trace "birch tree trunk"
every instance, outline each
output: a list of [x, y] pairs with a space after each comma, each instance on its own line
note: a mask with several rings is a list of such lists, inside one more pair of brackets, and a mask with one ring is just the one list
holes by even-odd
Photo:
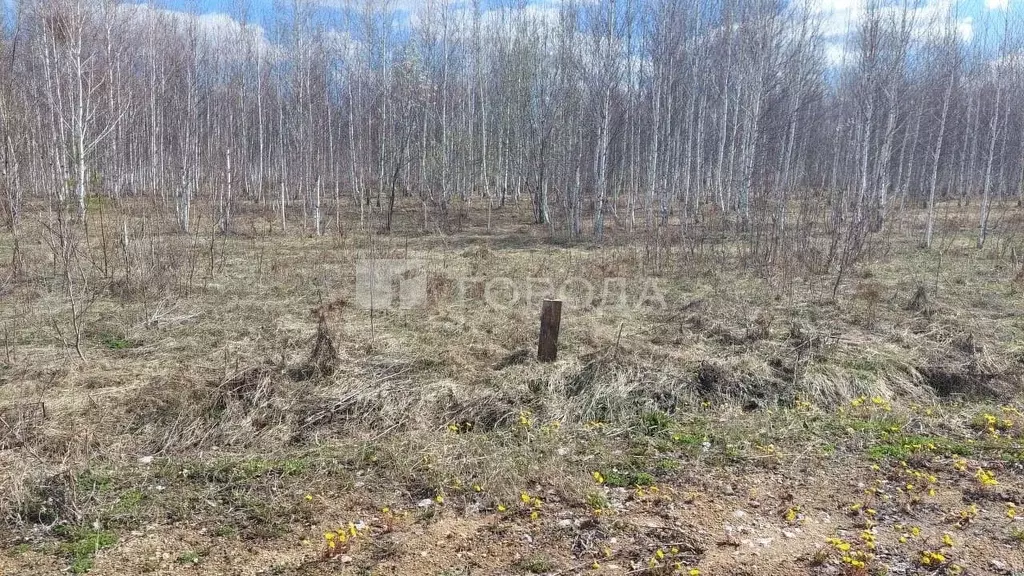
[[955, 80], [955, 75], [951, 67], [949, 80], [944, 94], [942, 104], [942, 110], [939, 121], [938, 132], [932, 157], [932, 171], [930, 180], [927, 210], [927, 221], [924, 242], [924, 247], [930, 249], [932, 245], [933, 233], [935, 218], [935, 199], [938, 182], [939, 165], [946, 126], [951, 97]]

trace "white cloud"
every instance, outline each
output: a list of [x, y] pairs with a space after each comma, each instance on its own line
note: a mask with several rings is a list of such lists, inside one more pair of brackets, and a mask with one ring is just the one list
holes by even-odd
[[169, 24], [173, 27], [186, 26], [194, 20], [200, 34], [205, 37], [222, 53], [241, 55], [250, 47], [265, 55], [273, 55], [275, 47], [269, 40], [263, 27], [252, 23], [243, 24], [229, 15], [222, 13], [211, 13], [199, 14], [153, 7], [148, 4], [120, 4], [119, 9], [140, 26]]
[[[520, 7], [506, 7], [482, 8], [480, 14], [481, 31], [486, 36], [501, 34], [509, 25], [524, 21], [536, 24], [541, 27], [553, 27], [558, 25], [562, 8], [558, 0], [536, 0]], [[439, 32], [443, 15], [447, 11], [449, 33], [458, 38], [467, 39], [472, 32], [474, 13], [471, 4], [464, 0], [425, 0], [414, 4], [418, 7], [409, 12], [409, 25], [411, 29], [418, 30], [429, 24]], [[581, 6], [591, 1], [580, 2]]]
[[371, 13], [411, 14], [422, 8], [437, 9], [446, 4], [457, 6], [465, 5], [465, 0], [314, 0], [315, 2], [331, 8], [340, 8], [364, 14]]
[[973, 17], [966, 17], [956, 22], [956, 27], [958, 34], [964, 41], [968, 43], [972, 42], [974, 34]]
[[826, 63], [829, 67], [836, 68], [849, 64], [852, 59], [856, 54], [841, 43], [828, 43], [825, 47], [825, 59]]
[[985, 0], [984, 5], [986, 10], [993, 11], [1007, 11], [1009, 7], [1009, 0]]
[[[423, 0], [378, 0], [381, 7], [384, 11], [407, 12], [411, 12], [428, 3]], [[448, 3], [453, 4], [458, 3], [451, 0], [436, 0], [434, 4], [441, 4]]]
[[[827, 58], [830, 62], [835, 62], [839, 56], [851, 49], [847, 46], [840, 49], [839, 45], [852, 39], [857, 30], [868, 14], [868, 0], [808, 0], [809, 11], [820, 20], [822, 35], [831, 41]], [[916, 7], [908, 9], [907, 15], [913, 24], [913, 36], [918, 41], [936, 38], [952, 27], [963, 42], [970, 43], [974, 40], [974, 19], [970, 16], [959, 16], [958, 7], [958, 0], [925, 0]], [[904, 4], [892, 0], [884, 1], [876, 8], [878, 16], [898, 22], [902, 15]], [[986, 4], [1007, 4], [1010, 0], [985, 0]]]
[[808, 5], [811, 14], [820, 19], [822, 25], [821, 30], [823, 35], [827, 38], [844, 37], [854, 30], [865, 13], [865, 0], [809, 0]]

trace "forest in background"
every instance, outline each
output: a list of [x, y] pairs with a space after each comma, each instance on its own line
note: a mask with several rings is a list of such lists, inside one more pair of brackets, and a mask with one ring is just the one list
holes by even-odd
[[[342, 232], [348, 216], [389, 233], [396, 204], [422, 211], [418, 231], [451, 230], [470, 203], [490, 207], [529, 203], [535, 223], [547, 225], [554, 237], [602, 241], [607, 223], [632, 234], [672, 227], [682, 237], [739, 234], [752, 261], [769, 268], [792, 252], [814, 255], [812, 269], [827, 270], [855, 258], [867, 240], [915, 208], [927, 208], [925, 223], [915, 222], [924, 247], [933, 243], [936, 202], [973, 204], [978, 247], [986, 241], [993, 201], [1024, 198], [1024, 72], [1019, 15], [1009, 9], [987, 11], [984, 23], [965, 17], [956, 3], [866, 1], [847, 30], [819, 3], [775, 0], [612, 0], [534, 4], [426, 1], [405, 12], [389, 1], [292, 2], [275, 5], [262, 26], [249, 22], [243, 7], [236, 18], [93, 0], [24, 0], [9, 10], [0, 41], [0, 209], [16, 240], [24, 219], [82, 218], [91, 198], [140, 198], [189, 233], [199, 204], [207, 208], [218, 232], [231, 232], [239, 212], [263, 210], [279, 230], [296, 227], [318, 234]], [[829, 239], [816, 248], [807, 243], [814, 237]]]

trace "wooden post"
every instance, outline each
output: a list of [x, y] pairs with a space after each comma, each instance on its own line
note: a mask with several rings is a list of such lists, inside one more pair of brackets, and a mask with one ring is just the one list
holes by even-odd
[[537, 357], [540, 362], [551, 362], [556, 360], [562, 302], [559, 300], [544, 300], [542, 306], [541, 322], [538, 347], [538, 353]]

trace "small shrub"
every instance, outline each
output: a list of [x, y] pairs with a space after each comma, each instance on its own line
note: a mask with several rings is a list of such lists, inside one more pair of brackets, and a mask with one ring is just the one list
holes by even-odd
[[657, 411], [644, 414], [641, 418], [641, 422], [643, 427], [643, 433], [647, 436], [653, 437], [665, 434], [673, 425], [673, 421], [670, 416], [662, 412]]
[[555, 566], [551, 559], [545, 555], [541, 554], [533, 554], [522, 559], [516, 564], [516, 568], [520, 571], [533, 574], [540, 574], [550, 572], [554, 570]]
[[67, 536], [67, 540], [61, 547], [71, 560], [70, 571], [76, 574], [87, 573], [92, 569], [95, 556], [98, 551], [113, 546], [118, 539], [113, 532], [91, 528], [80, 527], [60, 530]]
[[135, 347], [135, 343], [127, 338], [110, 334], [104, 334], [101, 338], [102, 343], [110, 350], [117, 351], [129, 349]]
[[603, 494], [597, 492], [587, 493], [586, 499], [587, 505], [593, 510], [602, 510], [608, 508], [609, 504], [607, 497]]
[[654, 476], [647, 472], [634, 470], [621, 470], [613, 468], [603, 473], [604, 483], [611, 487], [624, 487], [628, 488], [635, 487], [644, 487], [653, 485], [655, 481]]

